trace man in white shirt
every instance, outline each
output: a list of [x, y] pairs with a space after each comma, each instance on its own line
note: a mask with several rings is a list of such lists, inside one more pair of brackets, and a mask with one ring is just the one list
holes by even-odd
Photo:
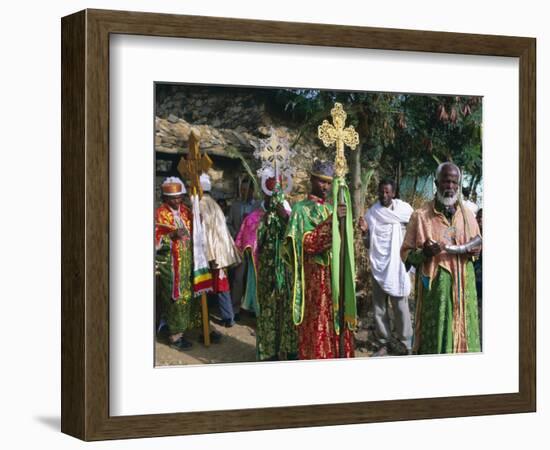
[[475, 218], [477, 214], [479, 207], [476, 203], [473, 202], [469, 199], [470, 195], [470, 188], [468, 187], [463, 187], [462, 191], [463, 201], [464, 206], [465, 206], [470, 210], [471, 210]]
[[387, 299], [390, 298], [394, 315], [395, 331], [399, 340], [407, 348], [407, 353], [411, 355], [412, 343], [412, 328], [408, 300], [411, 289], [411, 281], [400, 255], [400, 250], [405, 232], [405, 228], [413, 211], [412, 207], [407, 203], [395, 198], [395, 184], [393, 180], [383, 178], [378, 187], [378, 200], [367, 212], [359, 222], [369, 253], [369, 257], [371, 265], [373, 302], [376, 334], [380, 345], [378, 351], [372, 356], [384, 356], [388, 354], [388, 346], [391, 336], [391, 329]]

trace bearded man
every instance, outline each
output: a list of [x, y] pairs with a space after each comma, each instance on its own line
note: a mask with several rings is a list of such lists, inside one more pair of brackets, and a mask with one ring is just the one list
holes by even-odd
[[454, 163], [446, 162], [437, 167], [436, 182], [437, 190], [435, 199], [425, 204], [412, 214], [401, 249], [401, 257], [405, 264], [416, 266], [416, 315], [414, 351], [419, 354], [480, 352], [480, 339], [474, 265], [472, 260], [479, 255], [481, 247], [481, 239], [479, 227], [472, 212], [463, 205], [459, 192], [459, 187], [462, 180], [459, 168]]

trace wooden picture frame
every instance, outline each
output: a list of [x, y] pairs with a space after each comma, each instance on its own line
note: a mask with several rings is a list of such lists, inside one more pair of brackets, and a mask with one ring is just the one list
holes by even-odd
[[[62, 432], [86, 440], [129, 438], [285, 428], [525, 412], [536, 411], [536, 131], [535, 111], [536, 40], [532, 38], [512, 37], [296, 23], [99, 10], [87, 10], [62, 18], [62, 410]], [[122, 34], [324, 46], [509, 57], [519, 57], [519, 176], [519, 302], [519, 391], [515, 393], [284, 407], [132, 416], [109, 416], [109, 38], [110, 34]]]

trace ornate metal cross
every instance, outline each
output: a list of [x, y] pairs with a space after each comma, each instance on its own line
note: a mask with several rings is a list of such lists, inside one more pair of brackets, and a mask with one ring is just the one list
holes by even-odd
[[280, 172], [286, 174], [290, 168], [290, 157], [294, 155], [294, 151], [290, 149], [287, 139], [279, 137], [272, 127], [270, 139], [260, 140], [260, 147], [254, 152], [254, 156], [260, 160], [262, 169], [268, 166], [272, 167], [277, 178]]
[[295, 156], [295, 151], [291, 149], [287, 137], [279, 136], [272, 126], [270, 133], [270, 137], [266, 139], [260, 139], [259, 147], [254, 152], [254, 157], [260, 160], [261, 166], [257, 173], [261, 179], [263, 171], [267, 168], [272, 168], [276, 180], [281, 181], [281, 188], [283, 184], [281, 177], [286, 178], [286, 185], [283, 189], [284, 193], [289, 193], [292, 188], [292, 179], [294, 171], [290, 163], [290, 159]]
[[188, 144], [189, 150], [187, 158], [182, 157], [177, 167], [177, 169], [184, 179], [188, 180], [188, 184], [191, 194], [197, 193], [199, 194], [199, 198], [202, 197], [202, 191], [199, 179], [201, 174], [207, 171], [213, 164], [211, 158], [206, 154], [201, 154], [199, 147], [200, 136], [198, 132], [194, 130], [191, 130]]
[[347, 115], [340, 103], [335, 103], [334, 107], [331, 111], [334, 125], [330, 124], [326, 119], [318, 128], [318, 136], [326, 147], [330, 147], [334, 144], [336, 145], [335, 174], [338, 177], [344, 177], [348, 170], [346, 159], [344, 155], [344, 145], [346, 145], [354, 151], [359, 142], [359, 135], [351, 125], [344, 129], [344, 127]]

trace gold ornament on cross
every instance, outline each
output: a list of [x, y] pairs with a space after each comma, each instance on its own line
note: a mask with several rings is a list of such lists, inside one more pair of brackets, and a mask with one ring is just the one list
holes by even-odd
[[199, 147], [200, 136], [199, 132], [195, 130], [191, 130], [188, 144], [189, 150], [187, 158], [182, 157], [177, 167], [178, 172], [182, 175], [183, 178], [188, 180], [188, 185], [192, 195], [197, 194], [202, 198], [202, 191], [199, 179], [201, 174], [207, 172], [209, 168], [213, 165], [212, 161], [207, 154], [201, 154]]
[[340, 103], [335, 103], [331, 111], [331, 115], [333, 119], [333, 125], [326, 120], [318, 127], [318, 136], [327, 148], [335, 144], [336, 148], [335, 166], [334, 167], [336, 177], [344, 177], [348, 171], [346, 159], [344, 153], [344, 144], [354, 150], [359, 143], [359, 135], [352, 126], [344, 128], [347, 115]]

